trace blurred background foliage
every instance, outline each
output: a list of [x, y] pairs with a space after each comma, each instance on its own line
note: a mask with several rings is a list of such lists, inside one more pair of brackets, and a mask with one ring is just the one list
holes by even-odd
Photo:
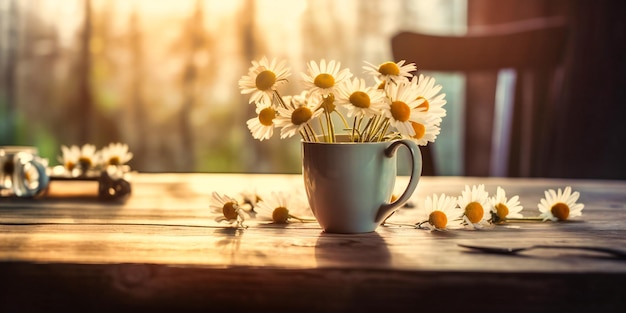
[[[280, 91], [284, 94], [300, 93], [300, 74], [309, 60], [334, 59], [361, 76], [363, 62], [380, 63], [391, 59], [390, 39], [398, 30], [417, 30], [434, 32], [461, 33], [465, 31], [466, 0], [228, 0], [63, 0], [0, 0], [0, 145], [35, 145], [54, 165], [61, 145], [92, 143], [100, 147], [112, 142], [126, 142], [135, 156], [130, 163], [135, 170], [146, 172], [259, 172], [300, 173], [300, 154], [299, 137], [281, 141], [276, 134], [270, 141], [258, 142], [249, 134], [245, 121], [254, 116], [254, 106], [247, 103], [248, 97], [240, 95], [237, 82], [246, 73], [251, 61], [264, 55], [287, 60], [292, 72], [290, 84]], [[442, 126], [440, 149], [451, 151], [441, 154], [453, 164], [460, 156], [453, 151], [455, 144], [455, 94], [462, 84], [444, 76], [440, 82], [448, 96], [450, 115]], [[449, 164], [443, 172], [457, 175], [461, 169]]]
[[[607, 0], [192, 0], [0, 0], [0, 145], [33, 145], [54, 165], [61, 145], [92, 143], [100, 148], [111, 142], [126, 142], [135, 156], [129, 164], [136, 170], [146, 172], [229, 172], [296, 173], [301, 172], [299, 137], [281, 141], [276, 134], [270, 141], [258, 142], [250, 135], [245, 122], [254, 116], [254, 106], [247, 103], [248, 97], [239, 93], [237, 80], [246, 73], [251, 61], [264, 56], [286, 60], [293, 71], [289, 84], [280, 90], [284, 96], [301, 92], [300, 76], [309, 60], [334, 59], [361, 76], [363, 62], [380, 63], [392, 59], [390, 40], [398, 31], [415, 31], [434, 34], [463, 35], [470, 29], [549, 16], [563, 16], [570, 27], [568, 48], [564, 51], [563, 82], [560, 100], [552, 103], [558, 111], [548, 132], [538, 134], [548, 145], [531, 147], [537, 171], [526, 171], [525, 176], [626, 179], [626, 133], [623, 121], [626, 97], [626, 21], [623, 17], [626, 2]], [[436, 175], [471, 175], [472, 167], [464, 164], [464, 111], [475, 103], [464, 104], [467, 90], [486, 92], [480, 83], [460, 74], [426, 73], [435, 77], [446, 95], [448, 115], [444, 119], [440, 136], [428, 148], [434, 158]], [[399, 171], [406, 173], [405, 155], [400, 154]]]

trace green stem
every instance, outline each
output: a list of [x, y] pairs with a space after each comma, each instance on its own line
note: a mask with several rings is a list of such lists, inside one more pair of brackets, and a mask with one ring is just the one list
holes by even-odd
[[309, 136], [309, 141], [315, 142], [317, 141], [317, 137], [314, 131], [309, 123], [305, 124], [304, 128], [307, 133], [310, 137]]
[[316, 219], [306, 218], [302, 218], [289, 214], [288, 217], [298, 220], [298, 221], [303, 223], [310, 222], [314, 222], [318, 221]]
[[385, 119], [385, 121], [383, 123], [384, 127], [382, 132], [380, 132], [380, 138], [379, 136], [378, 141], [383, 141], [383, 137], [385, 137], [385, 135], [389, 129], [389, 119]]
[[335, 142], [335, 132], [334, 125], [332, 121], [331, 113], [329, 111], [327, 114], [327, 120], [329, 125], [330, 133], [330, 142]]
[[369, 141], [379, 141], [380, 139], [380, 135], [383, 131], [384, 127], [384, 122], [383, 122], [381, 117], [377, 117], [376, 123], [373, 125], [370, 138], [369, 137]]
[[523, 217], [521, 218], [506, 218], [505, 217], [504, 222], [522, 222], [539, 221], [543, 221], [543, 218], [539, 217]]
[[325, 130], [324, 125], [322, 121], [322, 119], [317, 119], [323, 136], [325, 141], [328, 141], [328, 136]]
[[305, 131], [301, 130], [299, 131], [301, 138], [305, 141], [310, 141], [308, 137], [308, 136]]
[[375, 117], [373, 117], [369, 119], [366, 125], [363, 129], [361, 133], [362, 135], [361, 142], [363, 142], [367, 141], [367, 138], [371, 137], [372, 126], [374, 123]]
[[392, 222], [388, 222], [386, 221], [382, 224], [385, 226], [406, 226], [416, 228], [424, 222], [417, 224], [402, 223]]
[[336, 113], [338, 114], [342, 121], [344, 125], [344, 128], [349, 128], [349, 124], [346, 118], [339, 111], [335, 110]]
[[278, 99], [277, 100], [279, 103], [279, 105], [286, 109], [288, 108], [284, 101], [280, 95], [277, 90], [274, 90], [273, 92], [275, 96], [274, 99]]

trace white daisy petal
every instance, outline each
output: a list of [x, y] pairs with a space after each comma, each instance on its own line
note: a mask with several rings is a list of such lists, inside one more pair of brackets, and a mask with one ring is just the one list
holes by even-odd
[[432, 197], [428, 196], [424, 202], [425, 214], [423, 214], [425, 221], [418, 224], [431, 230], [444, 230], [450, 227], [456, 227], [460, 226], [460, 220], [463, 212], [457, 205], [456, 198], [448, 196], [444, 194], [438, 195], [433, 193]]
[[[313, 94], [317, 94], [326, 95], [335, 92], [339, 85], [352, 76], [348, 68], [340, 71], [340, 62], [332, 60], [327, 64], [323, 58], [318, 65], [315, 61], [310, 61], [307, 66], [309, 72], [305, 73], [302, 73], [303, 81], [306, 88]], [[322, 78], [321, 77], [325, 78], [319, 81], [323, 83], [318, 83], [318, 78]]]
[[411, 72], [418, 70], [414, 63], [404, 64], [407, 61], [403, 60], [396, 63], [392, 62], [385, 62], [377, 66], [372, 64], [368, 62], [363, 62], [366, 64], [363, 68], [365, 72], [369, 74], [379, 81], [402, 82], [407, 80], [407, 78], [412, 76]]
[[214, 214], [220, 214], [214, 218], [216, 222], [225, 222], [229, 224], [237, 223], [237, 227], [244, 227], [243, 223], [245, 219], [243, 212], [239, 206], [238, 202], [234, 199], [226, 195], [221, 195], [217, 192], [213, 192], [209, 206]]
[[[520, 212], [523, 210], [522, 206], [520, 206], [519, 197], [517, 194], [509, 199], [507, 199], [505, 190], [498, 185], [495, 197], [491, 198], [491, 208], [494, 219], [502, 220], [506, 220], [506, 218], [522, 218], [523, 216]], [[499, 206], [504, 204], [504, 207]]]
[[335, 104], [347, 108], [347, 116], [350, 117], [356, 116], [361, 117], [371, 117], [380, 115], [386, 106], [384, 99], [384, 93], [373, 87], [367, 87], [364, 79], [355, 78], [352, 80], [348, 79], [338, 87], [336, 97]]
[[458, 198], [458, 203], [460, 207], [464, 212], [464, 219], [466, 223], [475, 228], [482, 228], [482, 225], [487, 223], [491, 216], [491, 213], [488, 193], [484, 190], [484, 184], [477, 185], [471, 187], [467, 185]]
[[252, 61], [252, 66], [249, 68], [248, 75], [242, 77], [238, 83], [242, 94], [251, 94], [250, 96], [249, 103], [254, 103], [258, 101], [262, 101], [265, 98], [271, 101], [278, 86], [286, 82], [287, 78], [290, 76], [290, 72], [288, 68], [286, 68], [284, 61], [278, 62], [273, 58], [271, 62], [264, 55], [260, 61]]
[[571, 186], [567, 186], [564, 190], [559, 188], [557, 191], [550, 189], [544, 192], [545, 196], [538, 204], [538, 208], [541, 213], [540, 216], [545, 220], [559, 221], [560, 220], [566, 220], [570, 218], [581, 216], [584, 205], [580, 203], [576, 203], [580, 195], [579, 192], [572, 192]]

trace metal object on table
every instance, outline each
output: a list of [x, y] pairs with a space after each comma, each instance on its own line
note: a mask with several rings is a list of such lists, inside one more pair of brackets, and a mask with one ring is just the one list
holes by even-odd
[[97, 195], [94, 195], [98, 201], [109, 202], [123, 202], [130, 196], [132, 189], [131, 184], [125, 172], [120, 175], [110, 175], [108, 171], [105, 170], [100, 172], [99, 176], [94, 175], [73, 177], [61, 176], [50, 176], [50, 184], [54, 184], [55, 181], [76, 182], [97, 182], [98, 186], [97, 191]]

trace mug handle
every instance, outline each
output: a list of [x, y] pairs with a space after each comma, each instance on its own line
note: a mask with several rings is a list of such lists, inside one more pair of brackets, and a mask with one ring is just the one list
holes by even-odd
[[38, 185], [34, 188], [30, 188], [28, 182], [25, 181], [25, 176], [23, 175], [25, 170], [25, 164], [20, 164], [20, 176], [24, 181], [21, 182], [26, 192], [22, 196], [34, 196], [38, 194], [38, 193], [46, 188], [49, 182], [49, 176], [47, 175], [46, 168], [43, 164], [34, 158], [32, 158], [26, 162], [34, 166], [37, 171], [38, 175]]
[[409, 200], [416, 188], [422, 171], [422, 158], [420, 148], [412, 141], [407, 139], [403, 139], [392, 142], [385, 150], [385, 157], [393, 157], [399, 147], [403, 145], [409, 150], [411, 157], [412, 163], [410, 179], [408, 184], [401, 196], [391, 203], [382, 205], [379, 209], [375, 221], [379, 224], [395, 209]]

